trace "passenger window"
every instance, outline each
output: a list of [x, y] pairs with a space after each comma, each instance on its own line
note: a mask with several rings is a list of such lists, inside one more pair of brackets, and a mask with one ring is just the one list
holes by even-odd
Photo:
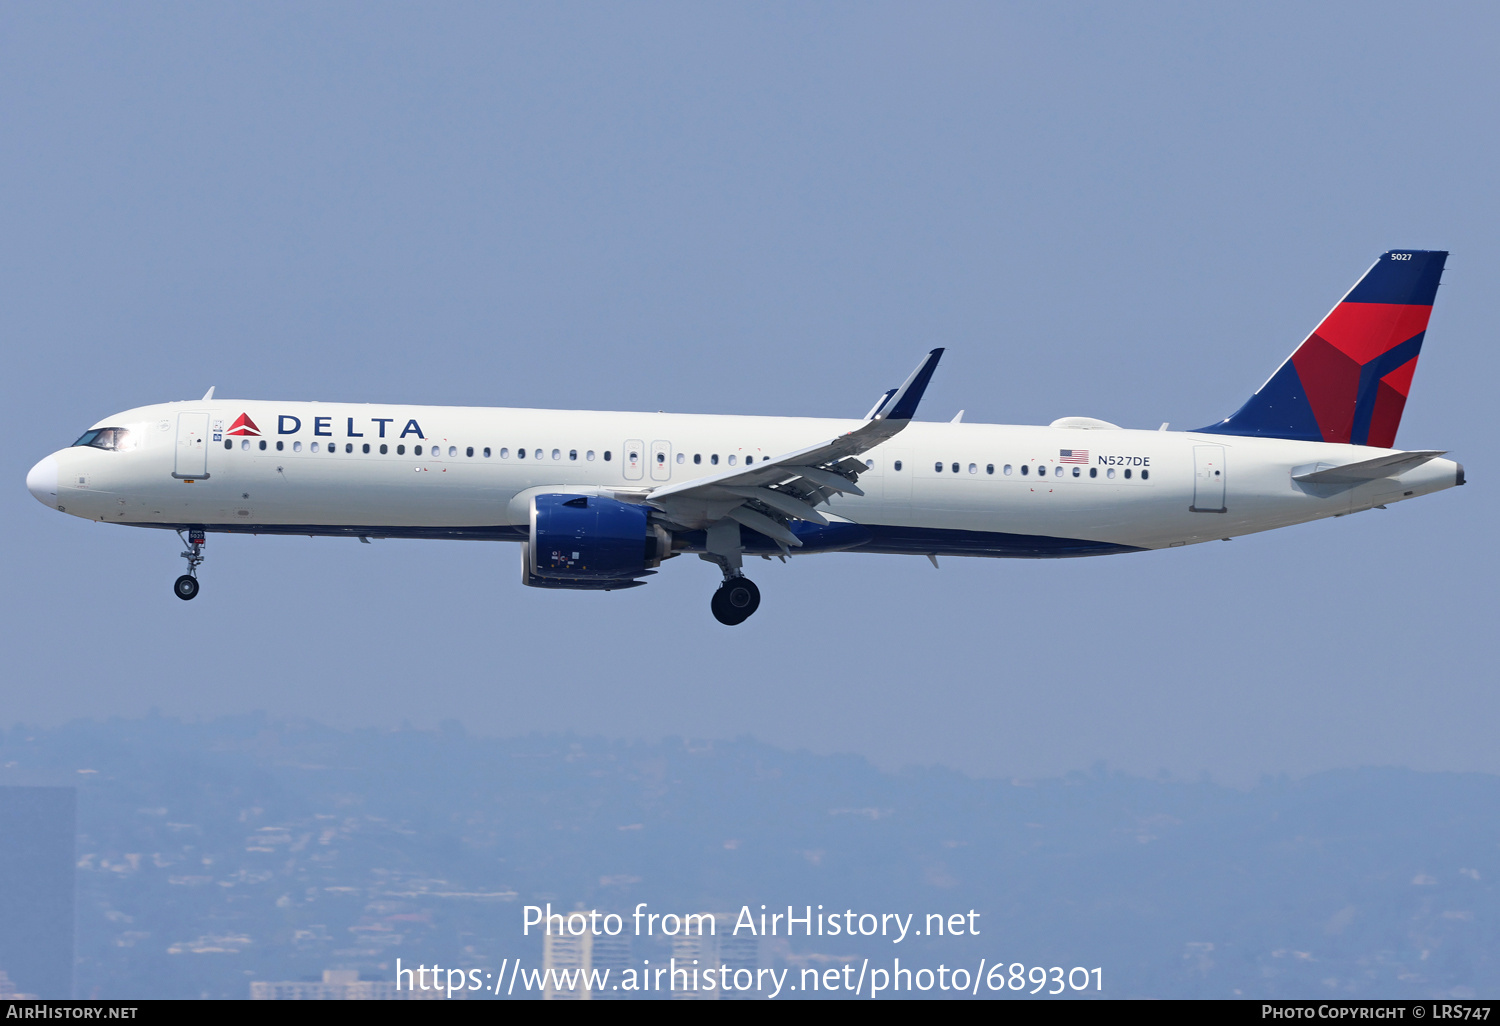
[[1006, 464], [1008, 465], [1004, 465], [1002, 470], [1003, 474], [1007, 476], [1011, 475], [1012, 471], [1012, 465]]
[[956, 474], [960, 469], [960, 465], [957, 463], [953, 463], [951, 467], [952, 472]]
[[719, 454], [713, 454], [710, 458], [711, 465], [718, 465], [719, 461]]
[[990, 475], [994, 475], [995, 469], [994, 464], [986, 464], [986, 473]]
[[1106, 475], [1107, 479], [1113, 479], [1116, 475], [1116, 469], [1112, 467], [1107, 470]]
[[971, 474], [976, 474], [978, 469], [976, 464], [971, 463], [968, 467], [968, 472]]
[[315, 441], [310, 444], [310, 451], [315, 453], [320, 451], [319, 446], [321, 444]]
[[1054, 469], [1054, 475], [1057, 477], [1062, 477], [1064, 474], [1064, 468], [1059, 466]]
[[893, 464], [893, 470], [899, 473], [902, 469], [902, 460], [895, 460]]
[[685, 454], [681, 452], [676, 454], [676, 463], [680, 465], [684, 464], [685, 460]]
[[552, 450], [551, 458], [555, 461], [560, 460], [561, 456], [561, 451], [557, 449]]
[[693, 458], [694, 465], [701, 465], [702, 461], [702, 454], [695, 454]]
[[[353, 454], [353, 443], [345, 443], [345, 450], [346, 454]], [[368, 447], [366, 447], [366, 451], [368, 451]]]
[[385, 443], [381, 443], [379, 447], [379, 453], [383, 455], [388, 454], [388, 445]]
[[585, 457], [587, 461], [595, 461], [595, 450], [588, 450]]
[[371, 453], [371, 448], [369, 443], [362, 443], [362, 453], [367, 454]]
[[225, 449], [228, 450], [232, 449], [233, 445], [232, 440], [226, 439], [223, 444]]
[[874, 461], [872, 459], [868, 459], [864, 461], [867, 469], [873, 469], [874, 465]]
[[473, 457], [474, 453], [474, 447], [470, 446], [466, 448], [466, 457]]
[[940, 462], [936, 462], [934, 466], [935, 473], [941, 473], [943, 469], [943, 464]]
[[1126, 480], [1130, 479], [1132, 475], [1132, 470], [1128, 468], [1124, 470], [1124, 476]]
[[1097, 467], [1091, 467], [1088, 475], [1092, 478], [1097, 478], [1098, 474]]
[[578, 457], [578, 453], [576, 449], [569, 450], [569, 461], [577, 461]]
[[1074, 466], [1072, 469], [1072, 476], [1076, 478], [1081, 476], [1081, 468]]
[[405, 455], [406, 448], [404, 444], [398, 444], [396, 451], [398, 455]]
[[302, 442], [299, 440], [293, 442], [293, 448], [292, 446], [294, 452], [300, 452], [302, 449]]
[[483, 457], [487, 459], [491, 457], [492, 452], [490, 447], [484, 447], [482, 451]]
[[732, 466], [736, 465], [737, 460], [737, 456], [734, 454], [730, 454], [727, 458], [728, 465]]
[[751, 465], [754, 461], [754, 456], [747, 455], [745, 459], [746, 465]]
[[258, 445], [259, 450], [264, 451], [267, 449], [267, 442], [264, 440], [260, 440]]
[[658, 452], [656, 455], [656, 462], [660, 465], [664, 465], [666, 461], [665, 453]]
[[284, 447], [284, 442], [279, 439], [276, 443], [276, 451], [283, 451]]
[[250, 448], [250, 443], [248, 439], [241, 441], [241, 447], [242, 451], [248, 451]]
[[[543, 450], [539, 448], [534, 451], [534, 458], [539, 460], [543, 458]], [[555, 449], [554, 451], [554, 459], [557, 458]]]
[[415, 445], [413, 449], [414, 455], [419, 456], [423, 454], [423, 445]]
[[[1145, 480], [1149, 479], [1149, 470], [1142, 469], [1141, 474], [1141, 479]], [[1217, 471], [1216, 474], [1217, 477]]]
[[1029, 466], [1023, 464], [1020, 468], [1020, 474], [1023, 476], [1027, 476], [1029, 472]]
[[612, 460], [612, 455], [611, 451], [607, 450], [603, 452], [603, 460], [607, 462]]

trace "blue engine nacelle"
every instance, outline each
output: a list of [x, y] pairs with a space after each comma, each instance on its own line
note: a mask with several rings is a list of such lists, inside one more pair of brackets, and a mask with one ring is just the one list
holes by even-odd
[[538, 494], [531, 501], [529, 537], [523, 555], [523, 583], [532, 587], [580, 590], [620, 590], [645, 583], [634, 578], [651, 575], [663, 559], [671, 555], [671, 536], [665, 529], [649, 522], [650, 508], [603, 497], [565, 494]]

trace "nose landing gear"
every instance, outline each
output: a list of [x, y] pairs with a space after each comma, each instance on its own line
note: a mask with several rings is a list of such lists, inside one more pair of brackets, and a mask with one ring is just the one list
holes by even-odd
[[750, 617], [757, 609], [760, 602], [759, 588], [747, 578], [736, 573], [728, 576], [711, 598], [711, 611], [719, 622], [726, 625], [738, 625]]
[[[174, 595], [185, 601], [195, 598], [200, 588], [196, 575], [199, 566], [204, 560], [203, 549], [206, 542], [205, 532], [201, 529], [189, 529], [183, 543], [188, 547], [180, 554], [188, 561], [189, 567], [188, 572], [178, 577], [174, 583]], [[183, 537], [183, 533], [178, 530], [179, 537]]]

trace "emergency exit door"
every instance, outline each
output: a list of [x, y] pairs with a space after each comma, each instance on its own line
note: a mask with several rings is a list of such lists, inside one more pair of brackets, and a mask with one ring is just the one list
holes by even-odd
[[181, 413], [178, 417], [175, 460], [173, 477], [183, 479], [205, 479], [209, 477], [206, 468], [206, 460], [209, 413]]
[[1227, 512], [1226, 502], [1225, 447], [1216, 445], [1199, 445], [1194, 447], [1195, 478], [1194, 487], [1194, 498], [1190, 510], [1196, 512], [1223, 513]]
[[668, 481], [671, 476], [672, 447], [670, 442], [663, 440], [652, 441], [651, 450], [651, 476], [654, 481]]
[[626, 440], [622, 453], [622, 467], [624, 478], [628, 480], [641, 480], [644, 474], [645, 459], [643, 440]]

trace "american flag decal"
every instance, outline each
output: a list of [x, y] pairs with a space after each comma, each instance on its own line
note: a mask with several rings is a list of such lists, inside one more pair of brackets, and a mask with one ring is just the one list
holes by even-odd
[[1089, 453], [1087, 450], [1065, 449], [1061, 449], [1059, 456], [1059, 463], [1088, 464], [1089, 460]]

